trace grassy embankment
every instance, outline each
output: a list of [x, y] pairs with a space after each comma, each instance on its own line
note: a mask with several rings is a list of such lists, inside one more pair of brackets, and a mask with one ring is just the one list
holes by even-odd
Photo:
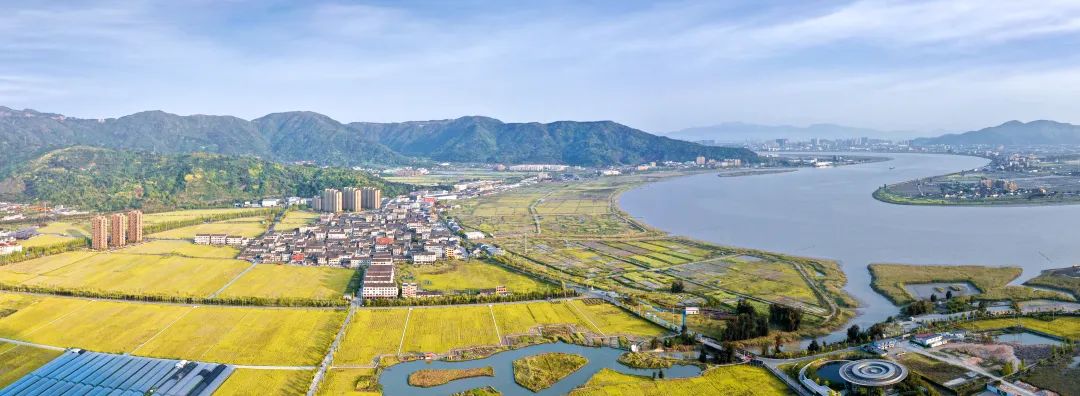
[[535, 392], [548, 388], [588, 363], [588, 359], [579, 355], [563, 353], [545, 353], [515, 360], [512, 364], [515, 382], [522, 386]]
[[490, 377], [494, 377], [494, 369], [490, 366], [486, 367], [463, 369], [430, 369], [418, 370], [410, 374], [408, 378], [408, 384], [412, 386], [423, 387], [431, 387], [443, 385], [456, 380], [483, 376]]
[[758, 396], [793, 395], [789, 388], [780, 380], [763, 368], [746, 365], [712, 367], [697, 377], [674, 379], [654, 380], [648, 377], [624, 374], [608, 369], [603, 369], [595, 375], [585, 384], [571, 392], [570, 396], [650, 395], [679, 396], [714, 395], [737, 395]]
[[503, 394], [490, 386], [486, 386], [488, 387], [476, 388], [456, 393], [451, 396], [500, 396]]
[[1053, 269], [1043, 271], [1036, 277], [1025, 282], [1025, 285], [1039, 286], [1059, 290], [1070, 293], [1075, 297], [1080, 298], [1080, 271], [1072, 267], [1067, 268]]
[[673, 359], [665, 358], [653, 353], [633, 352], [628, 352], [621, 355], [620, 356], [617, 361], [629, 367], [636, 368], [656, 369], [663, 368], [668, 368], [673, 366]]
[[993, 267], [969, 265], [955, 266], [888, 264], [870, 264], [869, 268], [872, 276], [872, 287], [897, 305], [905, 305], [917, 299], [906, 290], [905, 285], [913, 284], [959, 282], [971, 282], [980, 292], [975, 299], [998, 300], [1061, 299], [1068, 299], [1060, 294], [1019, 286], [1012, 286], [1007, 284], [1022, 273], [1022, 269], [1018, 267]]

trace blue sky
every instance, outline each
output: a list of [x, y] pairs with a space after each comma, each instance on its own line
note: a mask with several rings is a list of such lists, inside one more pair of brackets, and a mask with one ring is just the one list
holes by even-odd
[[508, 121], [613, 120], [654, 132], [733, 121], [799, 125], [826, 122], [884, 129], [932, 131], [974, 129], [1011, 120], [1052, 119], [1080, 124], [1080, 2], [1076, 1], [803, 1], [687, 2], [481, 1], [355, 2], [221, 1], [144, 2], [140, 1], [28, 2], [0, 0], [0, 105], [92, 118], [117, 116], [155, 108], [179, 114], [230, 114], [250, 119], [276, 111], [312, 110], [346, 121], [404, 121], [487, 115]]

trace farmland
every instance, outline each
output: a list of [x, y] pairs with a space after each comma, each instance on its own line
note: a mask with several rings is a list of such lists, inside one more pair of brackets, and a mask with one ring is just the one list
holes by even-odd
[[297, 229], [297, 228], [311, 224], [317, 221], [319, 217], [319, 213], [309, 211], [289, 210], [275, 226], [275, 230], [283, 232]]
[[378, 396], [383, 394], [377, 390], [377, 380], [375, 376], [374, 369], [348, 369], [336, 368], [328, 371], [326, 376], [319, 388], [319, 395], [332, 396]]
[[278, 395], [284, 396], [304, 394], [307, 390], [314, 375], [313, 371], [303, 370], [273, 370], [239, 369], [233, 372], [230, 376], [214, 394], [216, 396]]
[[444, 352], [456, 349], [482, 345], [496, 345], [500, 343], [495, 329], [491, 312], [487, 306], [464, 306], [460, 307], [426, 308], [413, 308], [402, 347], [402, 352]]
[[498, 336], [518, 335], [527, 333], [538, 326], [560, 324], [574, 325], [579, 331], [609, 335], [622, 334], [640, 337], [650, 337], [663, 334], [664, 330], [607, 303], [589, 304], [573, 301], [536, 302], [474, 306], [418, 308], [366, 309], [357, 310], [335, 359], [336, 364], [372, 366], [377, 355], [396, 355], [400, 345], [401, 353], [420, 352], [445, 353], [454, 349], [481, 346], [492, 346], [501, 344]]
[[396, 354], [406, 325], [406, 318], [409, 314], [408, 309], [362, 309], [355, 312], [345, 337], [335, 357], [335, 362], [340, 365], [359, 365], [363, 366], [372, 365], [375, 357], [386, 354]]
[[407, 264], [398, 266], [401, 281], [412, 281], [417, 283], [421, 289], [447, 292], [473, 289], [494, 288], [500, 285], [504, 285], [512, 292], [521, 292], [544, 291], [554, 288], [555, 286], [546, 284], [524, 275], [513, 272], [496, 265], [479, 260], [466, 261], [462, 260], [447, 261], [431, 265], [418, 266]]
[[212, 293], [245, 269], [249, 264], [238, 260], [211, 258], [197, 258], [169, 255], [106, 253], [80, 251], [59, 254], [0, 267], [0, 282], [63, 289], [88, 290], [137, 294], [204, 297]]
[[58, 222], [50, 222], [44, 226], [37, 228], [37, 232], [43, 234], [63, 235], [75, 237], [90, 237], [90, 231], [88, 223]]
[[1033, 330], [1073, 340], [1080, 340], [1080, 317], [1072, 317], [1064, 316], [1051, 320], [1043, 320], [1029, 317], [1015, 318], [986, 319], [962, 324], [961, 326], [966, 329], [978, 331], [1001, 329], [1012, 327], [1018, 325]]
[[182, 221], [191, 220], [213, 216], [238, 214], [247, 213], [254, 215], [261, 213], [262, 209], [256, 208], [222, 208], [220, 209], [198, 209], [150, 213], [145, 214], [143, 220], [145, 225], [151, 225], [171, 221]]
[[197, 234], [221, 234], [234, 235], [246, 237], [255, 237], [260, 235], [265, 232], [268, 226], [264, 217], [253, 217], [249, 218], [243, 218], [211, 223], [206, 223], [173, 229], [148, 235], [147, 238], [168, 239], [192, 239]]
[[344, 317], [344, 312], [327, 310], [206, 307], [87, 300], [55, 297], [41, 297], [1, 293], [0, 309], [16, 310], [0, 320], [0, 337], [63, 347], [78, 347], [97, 351], [242, 364], [313, 364], [321, 358]]
[[623, 374], [607, 369], [602, 370], [591, 378], [586, 384], [571, 392], [572, 396], [635, 395], [694, 396], [699, 395], [786, 395], [793, 394], [786, 385], [763, 368], [746, 365], [735, 365], [708, 369], [699, 377], [677, 379], [655, 380], [645, 377]]
[[332, 299], [339, 299], [350, 290], [350, 284], [357, 272], [351, 269], [328, 267], [311, 267], [265, 264], [259, 264], [236, 280], [219, 294], [219, 297], [250, 297]]
[[31, 372], [61, 354], [61, 351], [52, 350], [6, 343], [0, 343], [0, 389], [14, 382], [23, 376]]
[[41, 234], [20, 242], [20, 244], [25, 248], [47, 246], [71, 241], [76, 239], [76, 237], [50, 234]]

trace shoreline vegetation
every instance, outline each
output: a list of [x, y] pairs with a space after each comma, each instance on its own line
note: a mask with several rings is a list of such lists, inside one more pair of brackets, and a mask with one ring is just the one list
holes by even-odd
[[588, 359], [580, 355], [565, 353], [544, 353], [514, 360], [512, 364], [515, 382], [531, 391], [536, 392], [550, 387], [564, 378], [588, 364]]
[[975, 200], [953, 200], [937, 198], [933, 198], [911, 197], [898, 194], [893, 192], [888, 189], [889, 186], [884, 186], [879, 188], [872, 193], [872, 197], [877, 200], [886, 203], [899, 205], [922, 206], [978, 206], [985, 207], [989, 206], [1002, 207], [1025, 207], [1071, 205], [1080, 204], [1080, 200], [1040, 200], [1002, 199], [994, 199], [990, 198]]
[[490, 366], [485, 367], [464, 369], [427, 369], [415, 371], [408, 376], [408, 384], [412, 386], [423, 387], [433, 387], [443, 385], [456, 380], [477, 377], [494, 377], [494, 369]]
[[903, 306], [916, 301], [919, 297], [911, 295], [906, 286], [911, 285], [935, 283], [969, 283], [980, 292], [972, 297], [979, 300], [1020, 300], [1043, 299], [1070, 301], [1076, 300], [1066, 298], [1062, 294], [1007, 284], [1021, 275], [1022, 269], [1018, 267], [995, 267], [972, 265], [921, 265], [874, 263], [868, 266], [872, 278], [871, 285], [873, 289], [887, 298], [895, 305]]

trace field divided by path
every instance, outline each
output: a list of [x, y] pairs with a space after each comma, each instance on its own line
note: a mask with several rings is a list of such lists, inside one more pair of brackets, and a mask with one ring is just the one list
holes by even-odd
[[606, 335], [623, 334], [646, 337], [663, 335], [664, 330], [607, 303], [587, 304], [579, 300], [560, 301], [448, 307], [414, 307], [411, 311], [407, 308], [371, 309], [358, 310], [335, 358], [336, 366], [373, 366], [375, 356], [428, 352], [440, 354], [456, 349], [483, 346], [498, 346], [504, 336], [524, 334], [541, 325], [570, 324], [583, 331]]

